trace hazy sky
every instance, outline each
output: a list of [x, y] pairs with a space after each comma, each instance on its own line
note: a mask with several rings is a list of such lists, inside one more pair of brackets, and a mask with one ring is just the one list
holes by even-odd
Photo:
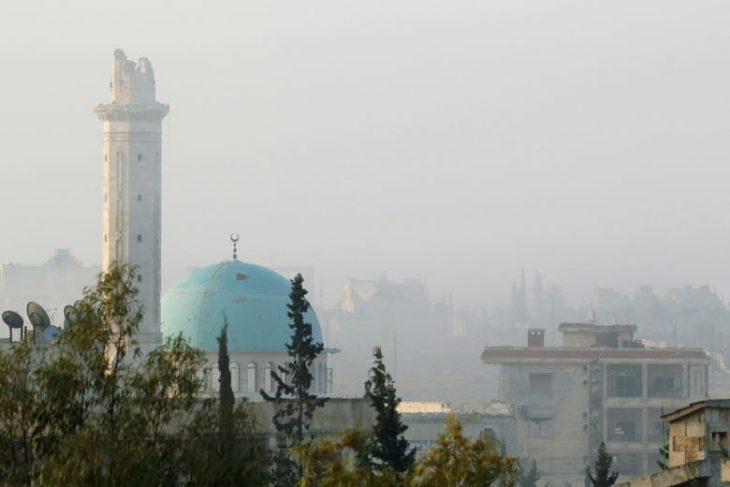
[[0, 207], [4, 226], [0, 233], [0, 261], [35, 262], [46, 260], [55, 247], [70, 247], [83, 262], [101, 261], [101, 125], [91, 108], [106, 99], [114, 48], [123, 48], [130, 58], [149, 57], [155, 69], [159, 99], [172, 107], [163, 127], [163, 268], [168, 284], [188, 267], [216, 262], [230, 256], [229, 233], [241, 233], [240, 258], [260, 264], [313, 265], [330, 301], [337, 298], [344, 277], [376, 278], [385, 270], [391, 278], [425, 277], [434, 295], [453, 290], [456, 305], [492, 307], [505, 299], [513, 276], [522, 269], [539, 269], [576, 299], [589, 296], [593, 283], [630, 292], [645, 282], [661, 289], [686, 283], [711, 285], [730, 298], [730, 190], [730, 1], [674, 0], [326, 1], [31, 1], [0, 1]]

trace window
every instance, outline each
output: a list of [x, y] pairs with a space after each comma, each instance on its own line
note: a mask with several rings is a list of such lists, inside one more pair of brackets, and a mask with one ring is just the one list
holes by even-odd
[[237, 362], [233, 362], [230, 366], [231, 380], [231, 387], [233, 392], [236, 393], [240, 391], [239, 385], [240, 367]]
[[142, 241], [142, 236], [143, 235], [139, 234], [137, 236], [137, 241], [140, 242]]
[[728, 433], [724, 431], [720, 432], [713, 431], [711, 434], [712, 445], [712, 449], [722, 451], [727, 450], [728, 440]]
[[648, 364], [648, 389], [649, 397], [682, 397], [683, 393], [682, 374], [683, 376], [683, 367], [678, 364], [670, 364], [666, 365], [660, 364]]
[[529, 378], [529, 392], [533, 394], [551, 394], [551, 390], [552, 374], [548, 373], [530, 373]]
[[642, 397], [642, 372], [640, 364], [609, 364], [607, 367], [607, 393], [609, 397]]
[[530, 417], [528, 424], [528, 436], [533, 437], [553, 437], [553, 418], [549, 417]]
[[647, 441], [654, 442], [665, 442], [667, 438], [666, 431], [666, 426], [661, 417], [663, 413], [662, 409], [658, 408], [647, 408]]
[[253, 393], [257, 392], [259, 390], [257, 378], [258, 372], [257, 374], [258, 365], [254, 362], [249, 362], [249, 363], [246, 369], [246, 377], [245, 375], [246, 383], [246, 392]]
[[139, 194], [137, 196], [137, 201], [140, 202], [142, 201], [142, 196], [143, 195]]
[[209, 381], [208, 384], [208, 389], [211, 391], [219, 391], [219, 381], [220, 373], [219, 369], [217, 365], [213, 365], [213, 366], [209, 368], [209, 372], [208, 377]]
[[142, 276], [138, 274], [137, 277], [137, 281], [140, 282], [142, 281]]
[[137, 159], [138, 161], [142, 161], [142, 155], [141, 153], [137, 155]]
[[607, 438], [610, 441], [635, 442], [641, 441], [642, 422], [641, 409], [635, 408], [611, 408], [607, 410], [607, 427], [608, 425]]

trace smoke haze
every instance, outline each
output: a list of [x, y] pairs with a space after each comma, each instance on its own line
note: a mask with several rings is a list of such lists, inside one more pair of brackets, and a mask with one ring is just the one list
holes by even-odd
[[718, 1], [553, 1], [243, 2], [127, 2], [110, 4], [91, 1], [0, 3], [0, 52], [4, 65], [0, 93], [2, 145], [0, 208], [4, 209], [0, 261], [43, 262], [55, 247], [69, 247], [84, 263], [101, 261], [101, 128], [91, 108], [106, 99], [113, 48], [123, 48], [131, 58], [147, 56], [154, 64], [159, 99], [172, 107], [163, 127], [163, 286], [169, 286], [189, 268], [230, 258], [229, 233], [240, 232], [240, 259], [264, 265], [312, 265], [327, 304], [337, 301], [346, 276], [375, 279], [385, 270], [391, 278], [424, 277], [433, 297], [450, 291], [459, 307], [493, 307], [508, 302], [510, 282], [524, 268], [540, 271], [565, 288], [571, 301], [587, 300], [595, 284], [632, 292], [643, 283], [658, 288], [706, 284], [730, 296], [726, 243], [730, 241], [727, 134], [730, 128], [730, 3]]

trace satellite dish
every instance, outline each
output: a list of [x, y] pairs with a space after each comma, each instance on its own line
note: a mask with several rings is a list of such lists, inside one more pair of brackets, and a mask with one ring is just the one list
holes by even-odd
[[78, 320], [78, 312], [75, 307], [71, 305], [68, 305], [64, 307], [65, 326], [72, 325]]
[[53, 326], [49, 326], [43, 330], [41, 335], [44, 343], [50, 343], [56, 340], [60, 333], [60, 328]]
[[31, 301], [27, 305], [26, 311], [32, 325], [36, 328], [42, 329], [51, 326], [49, 317], [47, 313], [41, 305], [35, 302]]
[[2, 319], [5, 323], [7, 325], [11, 328], [22, 328], [24, 321], [21, 315], [13, 311], [6, 311], [2, 313]]

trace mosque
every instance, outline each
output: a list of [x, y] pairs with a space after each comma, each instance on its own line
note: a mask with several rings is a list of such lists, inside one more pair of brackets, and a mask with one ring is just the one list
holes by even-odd
[[[234, 394], [255, 399], [260, 399], [259, 390], [273, 391], [274, 385], [269, 372], [288, 360], [286, 345], [291, 335], [286, 306], [289, 302], [290, 282], [283, 276], [268, 268], [238, 260], [235, 246], [236, 236], [231, 237], [234, 242], [233, 258], [196, 270], [178, 282], [161, 299], [161, 204], [161, 122], [169, 111], [169, 106], [156, 101], [154, 73], [150, 61], [143, 57], [136, 62], [128, 60], [123, 51], [116, 49], [108, 102], [94, 108], [103, 125], [104, 196], [103, 221], [103, 267], [105, 271], [114, 261], [136, 265], [140, 301], [146, 312], [136, 337], [143, 354], [162, 344], [163, 337], [182, 333], [193, 346], [203, 350], [208, 358], [205, 373], [208, 391], [214, 393], [218, 388], [217, 339], [225, 319], [228, 323], [228, 344]], [[313, 392], [323, 396], [332, 392], [332, 371], [327, 365], [328, 349], [313, 364]], [[315, 340], [322, 342], [321, 328], [315, 312], [310, 309], [306, 318], [312, 326]]]

